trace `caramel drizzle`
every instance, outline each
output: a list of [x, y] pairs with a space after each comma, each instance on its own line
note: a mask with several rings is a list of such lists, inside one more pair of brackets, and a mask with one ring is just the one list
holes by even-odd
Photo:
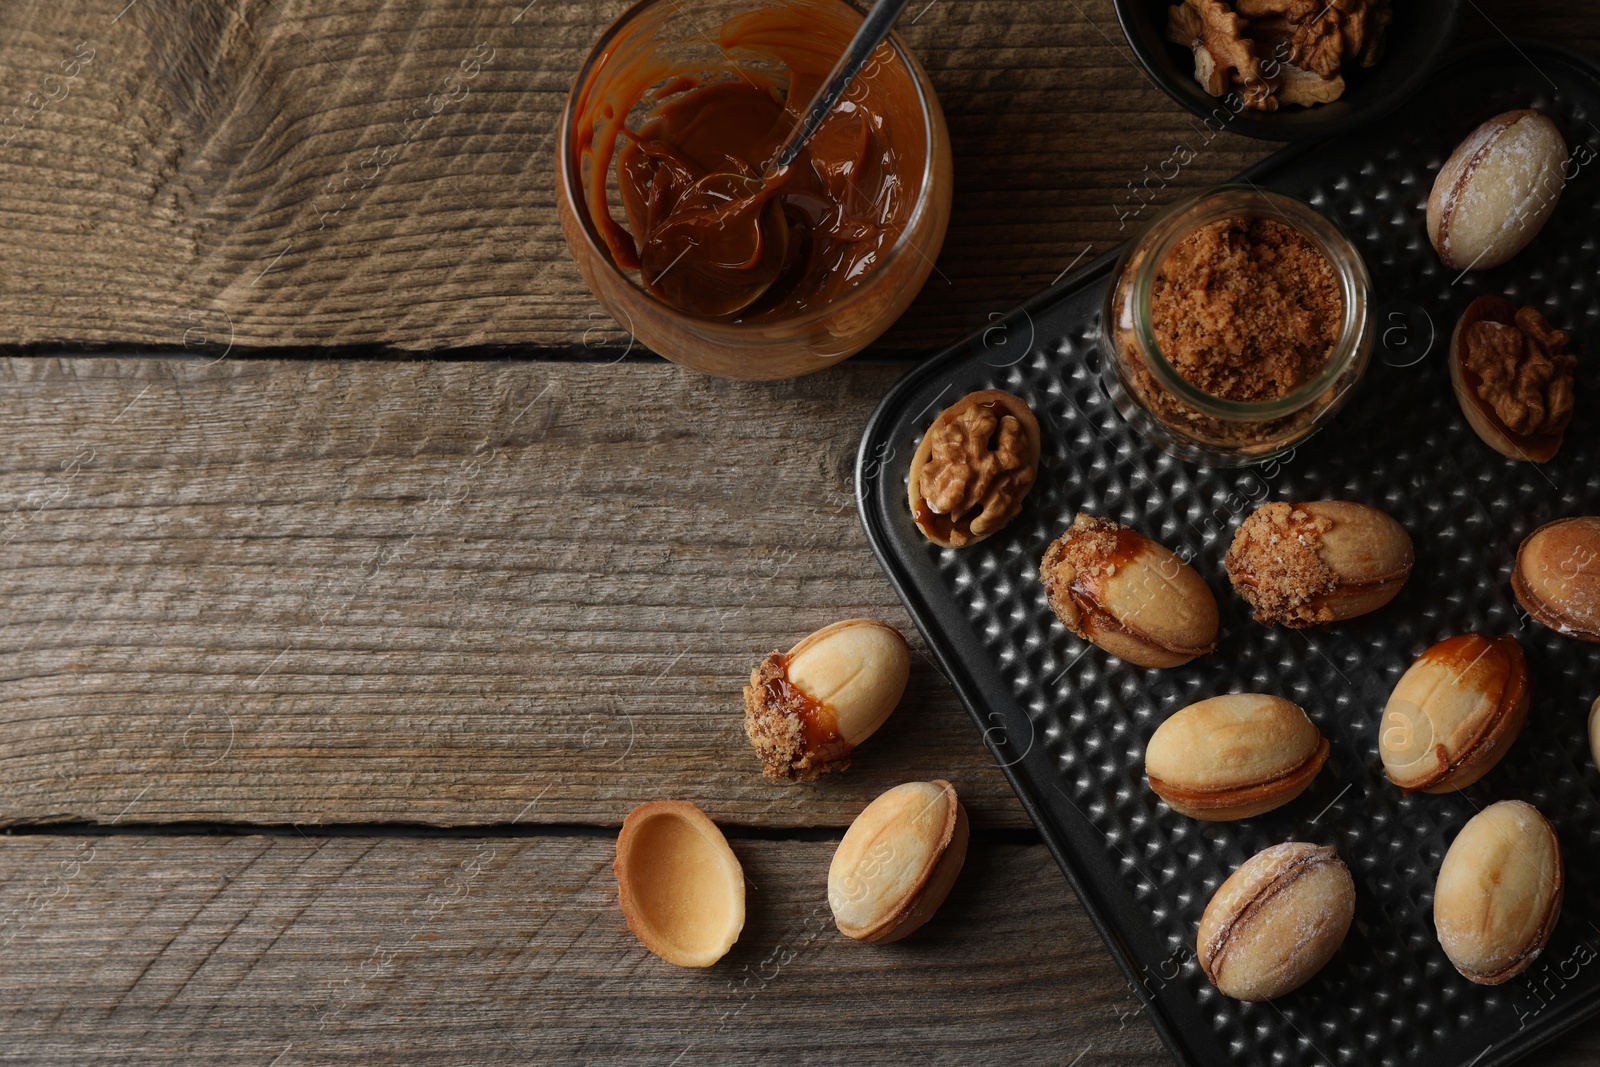
[[1407, 794], [1426, 789], [1443, 781], [1460, 769], [1468, 761], [1481, 753], [1485, 746], [1485, 739], [1493, 736], [1512, 708], [1520, 702], [1526, 690], [1525, 672], [1514, 670], [1511, 656], [1505, 652], [1502, 640], [1511, 635], [1501, 635], [1495, 638], [1486, 638], [1481, 635], [1467, 635], [1480, 637], [1486, 646], [1458, 670], [1458, 678], [1492, 651], [1499, 652], [1508, 662], [1509, 682], [1502, 689], [1492, 714], [1486, 717], [1483, 725], [1462, 748], [1460, 755], [1452, 761], [1448, 751], [1440, 741], [1434, 744], [1436, 758], [1444, 765], [1437, 773], [1415, 786], [1402, 787], [1403, 793]]
[[[1120, 633], [1177, 655], [1201, 656], [1213, 650], [1215, 645], [1195, 647], [1176, 646], [1160, 640], [1123, 622], [1102, 607], [1091, 585], [1098, 585], [1098, 580], [1086, 585], [1082, 571], [1075, 568], [1076, 576], [1068, 585], [1068, 591], [1082, 618], [1092, 621], [1094, 629]], [[1106, 562], [1121, 566], [1132, 561], [1143, 546], [1139, 542], [1148, 540], [1136, 531], [1125, 528], [1117, 531], [1118, 547]], [[1084, 625], [1083, 630], [1087, 631], [1091, 628]]]
[[801, 723], [805, 741], [805, 753], [817, 761], [833, 760], [849, 751], [851, 746], [845, 742], [837, 728], [837, 712], [831, 705], [815, 700], [789, 681], [787, 674], [789, 658], [786, 654], [776, 657], [780, 673], [765, 682], [763, 687], [768, 693], [773, 705], [793, 714]]
[[1155, 776], [1148, 776], [1151, 786], [1159, 792], [1163, 789], [1186, 802], [1205, 800], [1242, 800], [1252, 794], [1307, 776], [1306, 772], [1311, 769], [1313, 777], [1320, 770], [1331, 750], [1331, 744], [1326, 737], [1320, 737], [1318, 745], [1304, 761], [1292, 768], [1274, 777], [1246, 785], [1231, 786], [1208, 790], [1179, 787]]

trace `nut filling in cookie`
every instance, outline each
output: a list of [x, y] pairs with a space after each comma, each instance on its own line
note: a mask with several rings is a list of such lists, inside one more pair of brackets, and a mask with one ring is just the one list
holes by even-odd
[[1024, 401], [1002, 390], [984, 390], [970, 394], [944, 410], [926, 432], [912, 460], [908, 486], [910, 511], [920, 531], [932, 542], [946, 548], [964, 548], [998, 532], [1017, 515], [1036, 478], [1040, 452], [1040, 430], [1035, 416]]
[[1500, 296], [1482, 296], [1473, 301], [1462, 315], [1452, 339], [1450, 365], [1453, 388], [1467, 420], [1477, 434], [1496, 451], [1513, 459], [1545, 462], [1554, 457], [1574, 416], [1576, 356], [1565, 352], [1571, 335], [1552, 326], [1535, 306], [1519, 308]]
[[1294, 503], [1278, 501], [1266, 503], [1241, 524], [1225, 558], [1225, 567], [1236, 590], [1254, 609], [1256, 622], [1300, 628], [1352, 618], [1384, 606], [1399, 592], [1414, 564], [1414, 551], [1408, 534], [1394, 519], [1379, 510], [1347, 500]]
[[745, 711], [744, 728], [769, 777], [804, 782], [849, 767], [851, 752], [879, 728], [898, 704], [909, 678], [910, 654], [904, 638], [894, 628], [873, 619], [850, 619], [828, 626], [806, 637], [786, 653], [772, 651], [755, 667], [743, 692]]

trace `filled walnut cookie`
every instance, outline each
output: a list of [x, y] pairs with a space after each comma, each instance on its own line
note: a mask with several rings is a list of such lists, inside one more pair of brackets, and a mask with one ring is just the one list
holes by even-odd
[[793, 781], [812, 781], [823, 773], [848, 769], [852, 752], [884, 723], [903, 695], [910, 673], [910, 649], [901, 633], [884, 623], [865, 618], [840, 621], [810, 634], [787, 652], [772, 651], [755, 667], [744, 690], [745, 730], [768, 777]]
[[1560, 130], [1549, 117], [1534, 109], [1520, 109], [1494, 116], [1475, 129], [1454, 149], [1439, 171], [1427, 204], [1426, 221], [1428, 235], [1444, 265], [1454, 270], [1487, 270], [1507, 262], [1534, 239], [1554, 212], [1565, 184], [1568, 150]]
[[1168, 806], [1181, 814], [1207, 821], [1229, 821], [1258, 815], [1288, 803], [1308, 788], [1329, 756], [1330, 744], [1298, 705], [1281, 697], [1255, 693], [1237, 693], [1209, 698], [1185, 707], [1161, 723], [1147, 744], [1145, 766], [1149, 784]]
[[1038, 476], [1038, 420], [1025, 401], [1000, 389], [985, 389], [962, 397], [939, 414], [920, 442], [910, 464], [909, 496], [910, 514], [925, 538], [946, 549], [962, 549], [998, 532], [1022, 510], [1022, 502]]
[[1239, 526], [1224, 562], [1233, 587], [1252, 606], [1256, 622], [1301, 628], [1355, 617], [1381, 608], [1396, 596], [1413, 569], [1414, 551], [1409, 535], [1397, 521], [1378, 509], [1351, 501], [1277, 502], [1265, 503]]
[[938, 778], [930, 782], [911, 782], [892, 788], [875, 799], [854, 820], [837, 848], [828, 872], [828, 900], [839, 930], [855, 940], [882, 943], [900, 940], [927, 922], [947, 897], [965, 860], [969, 836], [968, 817], [951, 783]]
[[1039, 571], [1051, 609], [1070, 632], [1135, 665], [1156, 668], [1176, 666], [1214, 650], [1220, 626], [1216, 600], [1200, 575], [1171, 550], [1140, 533], [1114, 521], [1078, 513], [1073, 524], [1047, 548]]
[[1518, 641], [1509, 634], [1492, 637], [1471, 633], [1445, 639], [1426, 650], [1398, 680], [1384, 709], [1379, 732], [1379, 753], [1388, 778], [1407, 792], [1443, 793], [1459, 790], [1477, 781], [1500, 761], [1523, 728], [1531, 701], [1530, 671]]
[[1477, 984], [1499, 985], [1529, 968], [1548, 942], [1562, 907], [1564, 875], [1560, 844], [1552, 824], [1525, 801], [1509, 800], [1489, 805], [1467, 822], [1451, 844], [1441, 866], [1434, 893], [1434, 924], [1442, 948], [1460, 973]]
[[1041, 447], [1038, 420], [1024, 401], [1008, 392], [990, 389], [969, 394], [941, 412], [924, 435], [912, 459], [908, 485], [909, 507], [917, 527], [931, 541], [945, 548], [963, 548], [997, 533], [1020, 512], [1023, 501], [1036, 479]]
[[1535, 529], [1520, 545], [1512, 575], [1512, 591], [1523, 608], [1538, 622], [1564, 635], [1592, 643], [1600, 643], [1600, 517], [1584, 516], [1557, 520]]
[[1342, 944], [1354, 917], [1355, 887], [1351, 873], [1334, 848], [1302, 842], [1288, 842], [1265, 849], [1241, 865], [1220, 886], [1203, 913], [1197, 939], [1198, 962], [1207, 978], [1225, 995], [1244, 1001], [1267, 1001], [1297, 989], [1322, 969]]
[[1535, 306], [1518, 308], [1502, 296], [1479, 296], [1465, 310], [1452, 335], [1449, 362], [1453, 391], [1469, 424], [1483, 441], [1508, 458], [1543, 463], [1553, 458], [1574, 415], [1576, 356], [1565, 352], [1571, 336], [1565, 331], [1554, 329]]

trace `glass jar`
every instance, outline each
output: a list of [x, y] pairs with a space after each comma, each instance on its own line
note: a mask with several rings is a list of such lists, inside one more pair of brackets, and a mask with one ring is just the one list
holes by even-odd
[[[952, 184], [951, 153], [945, 120], [926, 72], [892, 34], [845, 95], [848, 102], [866, 92], [893, 106], [893, 137], [915, 161], [894, 183], [898, 226], [885, 225], [883, 249], [843, 291], [798, 313], [781, 317], [707, 319], [686, 313], [647, 290], [637, 271], [619, 266], [611, 242], [631, 237], [618, 198], [612, 154], [628, 133], [649, 120], [656, 104], [691, 85], [746, 75], [781, 84], [786, 74], [774, 53], [798, 47], [826, 68], [841, 54], [864, 16], [844, 0], [643, 0], [623, 14], [598, 41], [577, 77], [563, 113], [557, 148], [557, 204], [566, 239], [586, 283], [619, 324], [645, 346], [675, 362], [711, 374], [744, 379], [779, 379], [815, 372], [849, 357], [879, 337], [911, 304], [932, 269], [948, 225]], [[752, 13], [770, 13], [794, 28], [765, 27], [729, 45], [726, 28]]]
[[[1319, 212], [1299, 199], [1249, 186], [1221, 186], [1181, 198], [1154, 217], [1145, 230], [1128, 244], [1115, 266], [1101, 319], [1102, 374], [1106, 388], [1125, 420], [1145, 438], [1176, 457], [1215, 467], [1243, 466], [1281, 456], [1315, 432], [1341, 408], [1368, 365], [1373, 343], [1368, 311], [1370, 280], [1364, 261], [1349, 240]], [[1295, 229], [1325, 256], [1338, 283], [1342, 304], [1338, 334], [1327, 361], [1301, 385], [1281, 397], [1258, 401], [1231, 400], [1207, 393], [1185, 378], [1160, 349], [1152, 321], [1152, 292], [1167, 260], [1179, 243], [1210, 222], [1239, 217], [1272, 219]]]

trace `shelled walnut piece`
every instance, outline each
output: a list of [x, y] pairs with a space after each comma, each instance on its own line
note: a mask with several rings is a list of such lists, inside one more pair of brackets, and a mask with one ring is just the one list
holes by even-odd
[[996, 533], [1020, 512], [1023, 500], [1035, 482], [1040, 454], [1039, 423], [1025, 402], [1010, 393], [991, 389], [971, 393], [941, 412], [922, 439], [912, 460], [908, 489], [910, 510], [918, 527], [929, 540], [946, 548], [964, 548]]
[[1186, 0], [1168, 10], [1167, 39], [1193, 50], [1196, 80], [1210, 95], [1221, 97], [1232, 87], [1241, 88], [1248, 107], [1264, 110], [1274, 110], [1273, 88], [1264, 77], [1254, 43], [1248, 38], [1246, 21], [1223, 0]]
[[1168, 10], [1167, 38], [1194, 53], [1196, 82], [1217, 98], [1236, 88], [1249, 109], [1272, 111], [1283, 105], [1309, 106], [1338, 99], [1346, 88], [1341, 72], [1347, 62], [1369, 68], [1381, 58], [1383, 33], [1393, 18], [1388, 0], [1204, 0], [1186, 0]]
[[1490, 447], [1511, 458], [1545, 463], [1555, 455], [1574, 414], [1576, 356], [1564, 352], [1570, 338], [1566, 331], [1554, 329], [1535, 306], [1519, 308], [1499, 296], [1480, 296], [1467, 307], [1454, 333], [1451, 346], [1451, 375], [1455, 394], [1471, 427]]

